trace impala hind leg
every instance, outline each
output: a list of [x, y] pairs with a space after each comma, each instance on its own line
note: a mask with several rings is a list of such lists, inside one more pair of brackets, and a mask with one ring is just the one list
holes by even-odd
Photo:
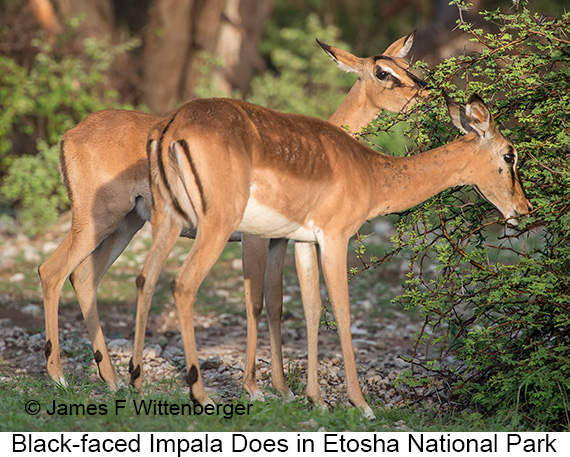
[[64, 282], [82, 258], [78, 257], [70, 260], [68, 256], [73, 242], [73, 235], [70, 231], [66, 236], [63, 241], [54, 252], [38, 269], [43, 292], [46, 335], [46, 343], [44, 349], [49, 377], [56, 382], [66, 385], [62, 369], [60, 357], [58, 326], [58, 310], [61, 291]]
[[203, 405], [213, 403], [205, 391], [200, 371], [195, 338], [193, 312], [197, 291], [205, 276], [211, 269], [223, 250], [232, 230], [223, 230], [219, 224], [206, 224], [201, 221], [198, 226], [196, 238], [191, 250], [182, 267], [172, 284], [172, 289], [177, 310], [184, 348], [187, 370], [187, 380], [190, 390], [190, 398]]
[[295, 254], [297, 274], [299, 279], [306, 322], [308, 350], [308, 369], [306, 395], [317, 407], [324, 408], [325, 404], [320, 391], [318, 380], [318, 333], [322, 307], [322, 303], [320, 293], [318, 256], [316, 244], [311, 243], [295, 242]]
[[347, 263], [347, 240], [341, 238], [337, 239], [333, 238], [324, 240], [321, 246], [322, 266], [326, 284], [332, 304], [334, 316], [337, 326], [345, 368], [348, 398], [353, 405], [363, 411], [365, 417], [371, 419], [375, 417], [371, 409], [364, 399], [359, 385], [354, 352], [352, 343], [350, 307], [346, 267]]
[[78, 230], [72, 223], [72, 228], [55, 251], [38, 269], [43, 292], [46, 333], [45, 355], [47, 364], [47, 371], [50, 378], [57, 382], [65, 384], [65, 380], [61, 366], [58, 325], [58, 310], [62, 287], [67, 278], [85, 258], [89, 256], [114, 228], [99, 230]]
[[[180, 228], [164, 213], [155, 212], [151, 218], [153, 225], [153, 240], [141, 273], [136, 280], [137, 295], [135, 337], [133, 348], [133, 354], [129, 364], [130, 382], [138, 391], [142, 393], [143, 352], [147, 321], [153, 295], [159, 275], [181, 232]], [[161, 201], [156, 203], [158, 207], [165, 202]], [[155, 196], [155, 201], [158, 200], [158, 191]]]
[[257, 385], [255, 369], [259, 322], [263, 307], [264, 293], [263, 295], [264, 281], [269, 245], [270, 240], [245, 234], [242, 237], [242, 256], [247, 322], [247, 333], [246, 356], [243, 383], [243, 387], [249, 394], [252, 400], [257, 401], [262, 401], [265, 399], [263, 394]]
[[70, 279], [76, 293], [88, 330], [92, 342], [94, 358], [97, 363], [100, 377], [113, 389], [117, 388], [120, 381], [111, 363], [100, 322], [98, 312], [96, 292], [102, 277], [117, 258], [124, 250], [132, 238], [145, 223], [133, 210], [121, 222], [115, 231], [102, 242], [71, 274]]

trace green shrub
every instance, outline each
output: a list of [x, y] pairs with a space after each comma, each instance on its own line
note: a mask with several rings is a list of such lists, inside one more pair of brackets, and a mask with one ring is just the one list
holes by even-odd
[[37, 233], [46, 225], [55, 221], [61, 210], [65, 209], [68, 203], [67, 195], [58, 172], [59, 168], [59, 145], [49, 146], [45, 141], [39, 140], [37, 146], [37, 155], [25, 155], [15, 159], [4, 182], [2, 189], [5, 197], [14, 202], [18, 202], [20, 208], [18, 218], [22, 225], [31, 233]]
[[[434, 89], [434, 97], [418, 109], [407, 131], [419, 146], [412, 153], [432, 148], [452, 140], [458, 133], [449, 123], [440, 90], [444, 90], [459, 102], [465, 103], [470, 94], [478, 91], [489, 104], [498, 126], [517, 148], [519, 173], [534, 210], [517, 230], [504, 227], [490, 204], [481, 202], [470, 189], [451, 189], [404, 213], [398, 223], [394, 250], [405, 252], [411, 257], [405, 292], [396, 300], [408, 308], [420, 307], [425, 321], [418, 334], [410, 372], [410, 382], [429, 382], [435, 377], [446, 381], [434, 384], [447, 392], [450, 403], [460, 402], [511, 421], [523, 422], [529, 427], [563, 430], [570, 427], [570, 202], [570, 70], [569, 12], [554, 19], [530, 13], [521, 1], [516, 10], [506, 14], [498, 10], [483, 13], [491, 31], [483, 31], [459, 20], [459, 27], [482, 47], [478, 53], [445, 60], [426, 77]], [[421, 366], [430, 376], [419, 378]], [[387, 128], [390, 124], [384, 120], [377, 129]]]
[[304, 29], [284, 28], [274, 32], [269, 27], [269, 36], [264, 46], [270, 49], [269, 56], [273, 68], [254, 78], [251, 85], [251, 94], [247, 97], [248, 101], [285, 112], [301, 113], [327, 119], [340, 104], [355, 80], [355, 76], [342, 72], [330, 60], [316, 42], [317, 38], [323, 42], [350, 51], [349, 47], [339, 39], [339, 30], [331, 26], [323, 27], [316, 15], [312, 14], [307, 17]]
[[84, 56], [60, 55], [53, 46], [38, 39], [31, 43], [39, 49], [31, 64], [26, 66], [9, 57], [0, 56], [0, 104], [3, 108], [0, 113], [0, 198], [15, 209], [24, 230], [31, 234], [38, 233], [54, 222], [59, 210], [67, 206], [67, 197], [58, 172], [58, 160], [59, 142], [63, 133], [74, 126], [87, 115], [101, 109], [119, 106], [117, 92], [105, 88], [106, 72], [116, 56], [137, 45], [136, 39], [117, 46], [104, 41], [91, 39], [84, 40]]

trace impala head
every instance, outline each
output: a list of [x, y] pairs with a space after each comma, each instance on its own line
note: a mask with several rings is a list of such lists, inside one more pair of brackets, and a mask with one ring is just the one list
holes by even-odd
[[415, 31], [399, 39], [387, 48], [383, 54], [365, 58], [359, 58], [346, 51], [325, 44], [317, 40], [319, 44], [339, 68], [347, 72], [353, 72], [358, 75], [359, 83], [363, 85], [368, 102], [375, 105], [378, 115], [383, 109], [393, 112], [410, 111], [415, 100], [426, 83], [408, 70], [409, 66], [405, 59], [413, 43]]
[[528, 213], [532, 208], [521, 183], [517, 169], [518, 156], [514, 145], [503, 136], [495, 126], [494, 121], [487, 107], [481, 98], [476, 94], [471, 96], [465, 108], [461, 107], [446, 96], [449, 113], [455, 126], [465, 133], [470, 133], [473, 141], [478, 143], [473, 149], [473, 155], [469, 164], [471, 181], [464, 184], [473, 185], [480, 194], [497, 208], [505, 219], [509, 219], [511, 225], [518, 225], [517, 217]]

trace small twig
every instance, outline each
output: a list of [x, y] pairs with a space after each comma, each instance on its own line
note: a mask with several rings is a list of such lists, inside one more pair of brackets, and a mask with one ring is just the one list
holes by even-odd
[[527, 151], [527, 154], [536, 162], [542, 167], [551, 172], [552, 173], [562, 175], [566, 175], [570, 174], [569, 172], [557, 171], [552, 169], [545, 165], [537, 159], [534, 156], [530, 151]]

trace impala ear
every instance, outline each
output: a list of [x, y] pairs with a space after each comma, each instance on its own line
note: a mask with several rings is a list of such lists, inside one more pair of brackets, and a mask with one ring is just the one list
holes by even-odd
[[352, 72], [357, 73], [360, 68], [360, 63], [361, 59], [355, 56], [349, 52], [323, 43], [316, 39], [317, 42], [321, 47], [327, 54], [337, 65], [341, 70], [348, 72]]
[[453, 123], [458, 129], [464, 133], [469, 133], [473, 130], [466, 118], [465, 108], [457, 103], [453, 100], [443, 91], [443, 95], [446, 101], [449, 114]]
[[493, 117], [482, 99], [478, 94], [472, 94], [465, 109], [467, 120], [473, 129], [482, 137], [488, 139], [492, 138], [495, 133], [495, 127]]
[[416, 29], [409, 34], [399, 39], [393, 43], [384, 51], [384, 55], [396, 57], [403, 58], [407, 56], [413, 44], [414, 39], [416, 31]]
[[443, 93], [445, 99], [448, 107], [448, 111], [454, 125], [464, 133], [468, 133], [474, 130], [481, 138], [489, 139], [493, 137], [495, 133], [495, 128], [493, 119], [487, 107], [479, 95], [473, 94], [470, 98], [465, 108], [461, 106], [446, 95], [448, 94]]

